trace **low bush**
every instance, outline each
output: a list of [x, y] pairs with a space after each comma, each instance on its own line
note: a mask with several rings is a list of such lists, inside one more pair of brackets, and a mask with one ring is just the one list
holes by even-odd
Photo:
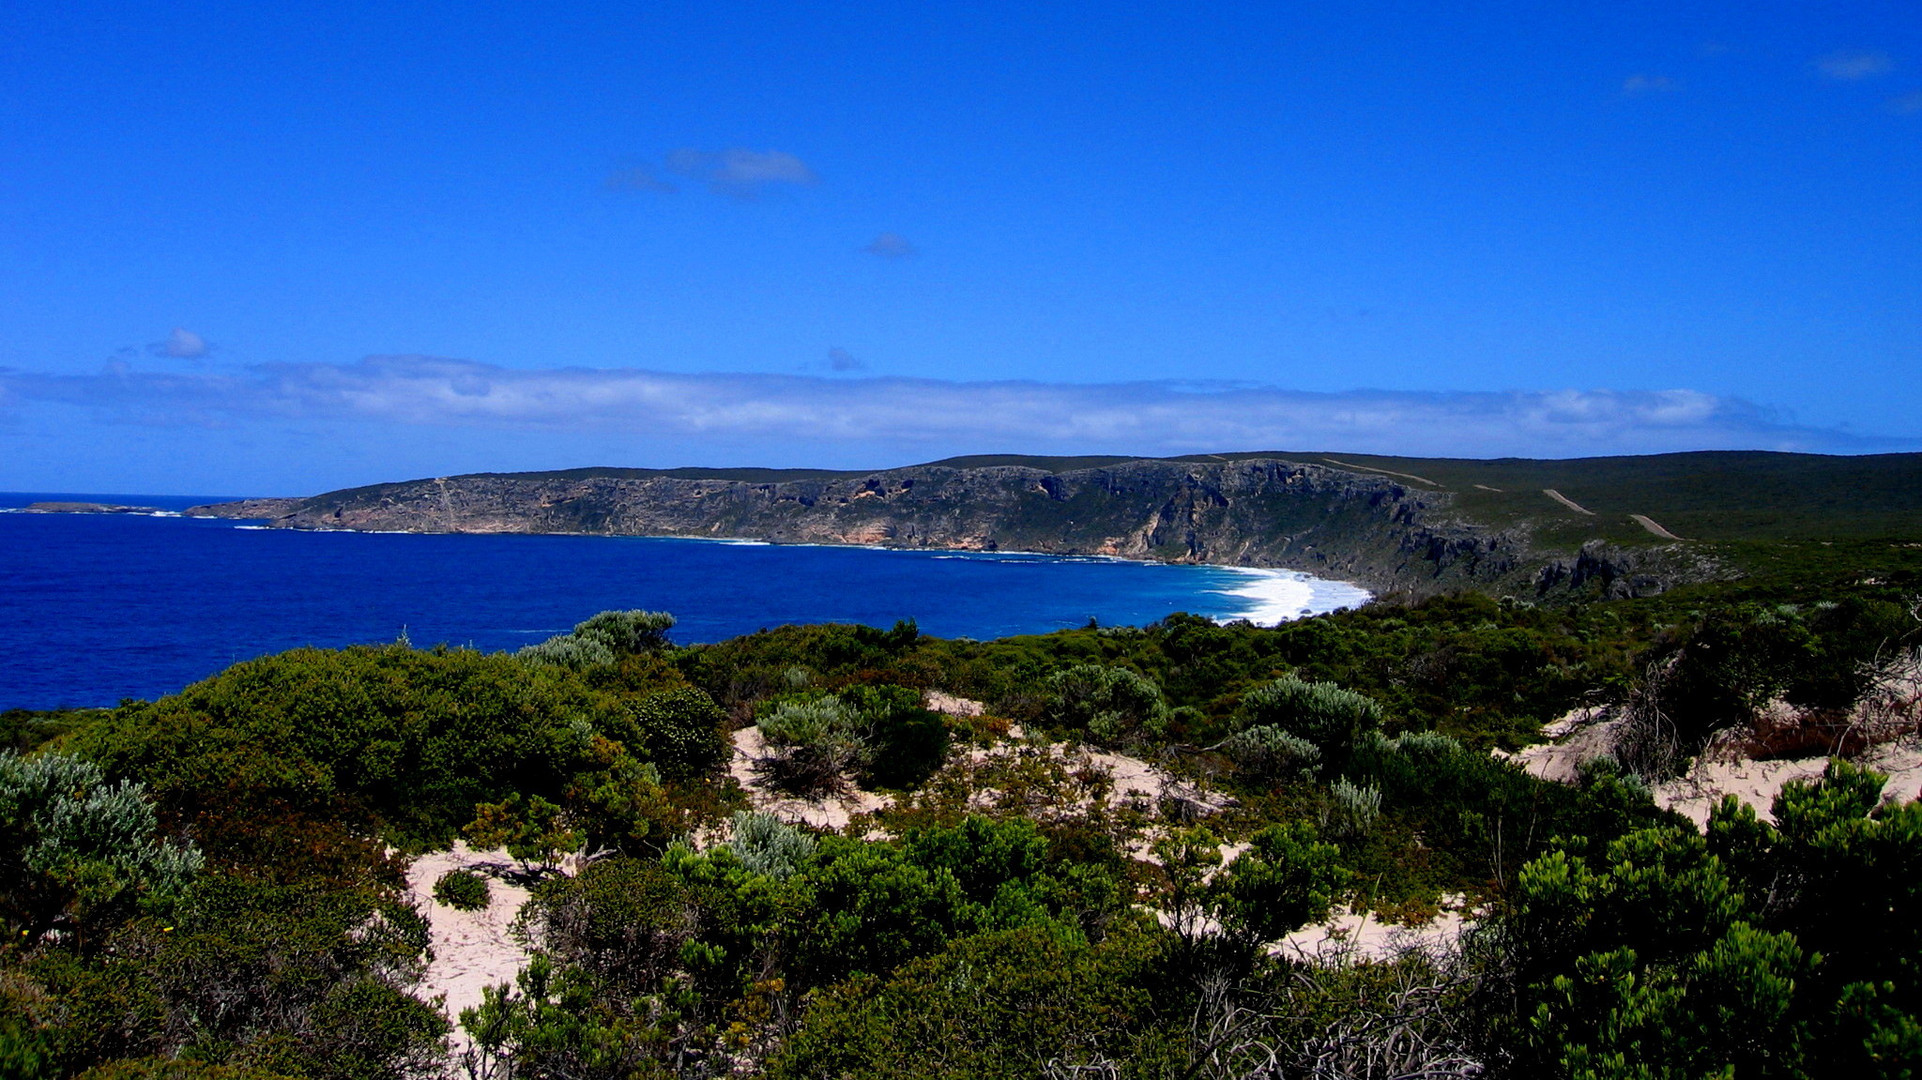
[[519, 651], [519, 658], [533, 662], [575, 669], [614, 664], [620, 657], [658, 652], [669, 644], [666, 634], [676, 621], [670, 613], [630, 610], [601, 612], [577, 625], [567, 634], [554, 636]]
[[1308, 682], [1291, 676], [1256, 687], [1242, 698], [1242, 713], [1248, 726], [1273, 726], [1319, 747], [1322, 761], [1330, 770], [1344, 766], [1358, 738], [1381, 727], [1384, 712], [1375, 700], [1330, 682]]
[[486, 879], [478, 873], [464, 869], [449, 870], [438, 878], [433, 887], [433, 896], [437, 902], [460, 911], [476, 911], [487, 907], [491, 900], [491, 889]]
[[1123, 746], [1166, 732], [1170, 711], [1159, 687], [1151, 680], [1131, 669], [1098, 664], [1081, 664], [1056, 673], [1048, 681], [1048, 720], [1075, 733], [1083, 733], [1095, 743], [1110, 746]]

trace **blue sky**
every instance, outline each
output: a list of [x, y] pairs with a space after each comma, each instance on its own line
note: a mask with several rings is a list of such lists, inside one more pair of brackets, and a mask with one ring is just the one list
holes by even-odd
[[561, 5], [44, 4], [13, 2], [0, 25], [0, 489], [292, 493], [407, 476], [604, 463], [876, 466], [986, 451], [1167, 453], [1246, 448], [1552, 457], [1736, 446], [1849, 452], [1922, 448], [1922, 21], [1911, 4], [1313, 5]]

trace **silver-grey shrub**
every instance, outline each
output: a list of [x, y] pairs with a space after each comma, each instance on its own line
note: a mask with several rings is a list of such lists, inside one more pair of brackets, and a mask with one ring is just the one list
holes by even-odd
[[733, 839], [726, 845], [748, 870], [782, 880], [792, 875], [814, 853], [815, 838], [800, 828], [787, 824], [770, 814], [762, 812], [738, 811], [732, 817]]
[[601, 612], [578, 624], [568, 633], [551, 637], [542, 642], [522, 648], [516, 655], [525, 660], [576, 669], [618, 662], [620, 656], [656, 652], [668, 644], [667, 631], [675, 625], [676, 619], [670, 613], [639, 610], [612, 610]]
[[551, 637], [539, 643], [522, 648], [516, 655], [523, 660], [575, 669], [599, 665], [613, 664], [617, 659], [615, 653], [602, 641], [574, 636], [570, 634]]
[[1242, 702], [1243, 719], [1250, 726], [1274, 725], [1316, 744], [1327, 756], [1338, 758], [1348, 752], [1363, 733], [1380, 727], [1383, 711], [1375, 700], [1328, 682], [1307, 682], [1291, 675], [1255, 688], [1245, 695]]
[[1403, 733], [1393, 741], [1394, 748], [1408, 754], [1433, 759], [1448, 757], [1463, 752], [1464, 748], [1458, 740], [1435, 731], [1413, 731]]
[[196, 846], [159, 837], [157, 816], [143, 784], [127, 781], [110, 784], [98, 764], [70, 755], [53, 753], [26, 758], [9, 751], [0, 754], [0, 888], [14, 917], [31, 924], [14, 928], [33, 936], [52, 928], [75, 902], [91, 908], [145, 898], [160, 900], [177, 895], [204, 862]]
[[1247, 775], [1265, 779], [1282, 780], [1310, 777], [1318, 770], [1321, 757], [1320, 749], [1314, 744], [1273, 725], [1263, 725], [1250, 728], [1231, 736], [1220, 744], [1220, 749]]
[[612, 610], [601, 612], [575, 626], [572, 632], [575, 637], [600, 641], [617, 654], [635, 654], [655, 652], [668, 645], [667, 633], [676, 623], [675, 616], [666, 612], [639, 610]]
[[1329, 799], [1321, 814], [1322, 831], [1325, 835], [1343, 840], [1360, 838], [1368, 833], [1379, 818], [1382, 798], [1380, 790], [1373, 786], [1357, 786], [1342, 776], [1329, 787]]
[[862, 764], [867, 748], [860, 731], [857, 711], [832, 694], [816, 698], [779, 701], [757, 718], [757, 725], [770, 751], [752, 764], [755, 771], [777, 787], [799, 794], [821, 794], [843, 786], [847, 772]]

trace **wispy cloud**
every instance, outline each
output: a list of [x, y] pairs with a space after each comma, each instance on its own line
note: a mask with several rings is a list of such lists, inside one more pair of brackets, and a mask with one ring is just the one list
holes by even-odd
[[1846, 81], [1857, 81], [1883, 75], [1894, 69], [1893, 61], [1887, 53], [1876, 51], [1838, 51], [1819, 58], [1814, 62], [1816, 69], [1829, 78]]
[[759, 151], [737, 148], [714, 152], [685, 148], [669, 153], [666, 164], [671, 171], [706, 184], [712, 192], [737, 198], [752, 199], [771, 185], [811, 185], [819, 180], [813, 170], [793, 154], [775, 150]]
[[661, 179], [648, 167], [631, 167], [615, 171], [606, 178], [605, 185], [611, 191], [640, 191], [664, 193], [675, 193], [678, 189], [675, 185]]
[[836, 347], [829, 350], [827, 356], [828, 369], [832, 371], [845, 373], [863, 371], [868, 367], [864, 362], [843, 348]]
[[1638, 73], [1629, 76], [1623, 82], [1621, 89], [1625, 95], [1636, 97], [1652, 96], [1670, 93], [1680, 89], [1679, 81], [1667, 76]]
[[211, 346], [201, 335], [176, 326], [164, 340], [148, 344], [148, 351], [154, 356], [182, 359], [197, 359], [206, 357], [211, 351]]
[[1723, 448], [1838, 450], [1871, 445], [1837, 432], [1798, 427], [1746, 402], [1688, 390], [1429, 393], [1374, 391], [1315, 393], [1244, 384], [965, 382], [926, 379], [667, 373], [637, 369], [526, 370], [419, 356], [389, 356], [347, 364], [263, 364], [237, 374], [146, 373], [115, 365], [93, 376], [0, 372], [0, 399], [23, 409], [42, 402], [85, 407], [110, 420], [160, 424], [355, 421], [392, 425], [536, 431], [641, 431], [698, 446], [703, 439], [786, 448], [870, 446], [901, 453], [941, 454], [1014, 449], [1038, 452], [1176, 453], [1258, 448], [1448, 455], [1568, 456]]
[[918, 253], [916, 246], [899, 234], [891, 232], [882, 232], [860, 250], [869, 254], [888, 259], [899, 259], [909, 257]]
[[1922, 113], [1922, 91], [1915, 91], [1891, 99], [1886, 103], [1889, 110], [1898, 114], [1909, 115]]

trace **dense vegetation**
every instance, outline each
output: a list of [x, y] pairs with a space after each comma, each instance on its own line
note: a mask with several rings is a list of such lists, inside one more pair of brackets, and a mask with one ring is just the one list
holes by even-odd
[[[241, 663], [167, 698], [83, 714], [7, 713], [0, 771], [0, 1076], [364, 1080], [437, 1075], [456, 1044], [459, 1071], [480, 1078], [777, 1077], [1898, 1077], [1922, 1065], [1921, 808], [1883, 804], [1880, 778], [1846, 764], [1783, 792], [1769, 821], [1731, 800], [1703, 832], [1656, 805], [1647, 786], [1777, 699], [1839, 718], [1918, 640], [1917, 580], [1892, 575], [1698, 588], [1649, 599], [1539, 607], [1470, 594], [1349, 611], [1267, 629], [1192, 618], [975, 643], [858, 626], [789, 626], [710, 646], [675, 648], [661, 613], [606, 613], [517, 656], [393, 645], [290, 652]], [[488, 872], [533, 891], [518, 921], [532, 961], [463, 1016], [446, 1016], [423, 989], [430, 905], [471, 909], [505, 893], [469, 869], [440, 876], [419, 908], [401, 886], [409, 859], [460, 840], [507, 853]], [[1319, 961], [1275, 945], [1339, 907], [1417, 921], [1447, 901], [1480, 912], [1461, 945]], [[1647, 729], [1634, 754], [1589, 763], [1577, 784], [1544, 783], [1499, 757], [1569, 710], [1607, 704]], [[889, 794], [837, 831], [758, 811], [730, 765], [730, 736], [760, 748], [746, 775], [789, 799]], [[1124, 797], [1093, 753], [1127, 753], [1178, 777], [1184, 796]], [[932, 711], [929, 690], [982, 702], [980, 710]]]

